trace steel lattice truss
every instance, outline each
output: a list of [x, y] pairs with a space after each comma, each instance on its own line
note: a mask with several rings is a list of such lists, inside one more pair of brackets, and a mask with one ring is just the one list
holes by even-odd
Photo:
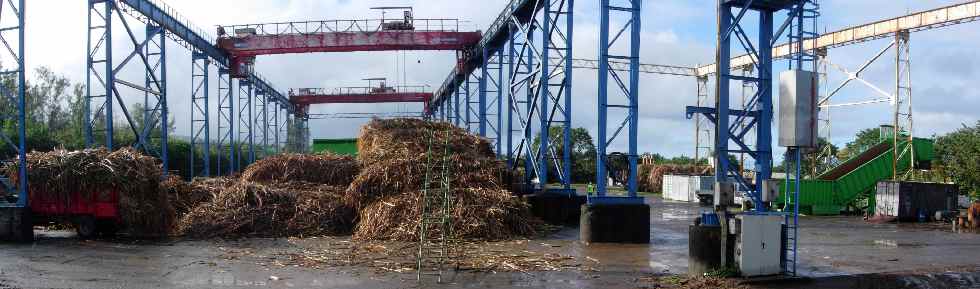
[[[162, 158], [164, 171], [168, 170], [167, 152], [168, 130], [168, 114], [166, 84], [166, 68], [165, 31], [162, 27], [149, 24], [145, 26], [145, 37], [140, 41], [130, 23], [122, 13], [114, 13], [117, 3], [112, 0], [99, 3], [89, 2], [89, 32], [87, 90], [87, 100], [85, 104], [85, 117], [86, 121], [85, 134], [86, 144], [90, 147], [102, 145], [110, 149], [114, 148], [114, 108], [119, 107], [126, 123], [136, 137], [135, 147]], [[128, 41], [132, 46], [131, 51], [116, 65], [113, 58], [112, 35], [113, 13], [124, 27]], [[141, 92], [143, 96], [141, 123], [137, 123], [125, 103], [126, 97]], [[145, 78], [142, 85], [130, 80], [121, 79], [117, 73], [132, 63], [136, 68], [144, 71]], [[97, 137], [105, 140], [100, 142]]]
[[210, 176], [210, 131], [208, 102], [209, 104], [208, 93], [209, 89], [208, 84], [209, 68], [211, 61], [207, 56], [195, 50], [192, 54], [192, 68], [191, 73], [192, 77], [191, 88], [192, 105], [191, 114], [191, 154], [189, 171], [191, 176], [196, 176], [196, 170], [195, 161], [198, 157], [196, 152], [200, 150], [202, 157], [202, 161], [200, 175], [206, 177]]
[[[533, 1], [534, 11], [543, 10], [541, 17], [532, 17], [527, 23], [521, 23], [516, 17], [511, 20], [512, 26], [511, 51], [514, 59], [511, 77], [509, 82], [511, 103], [510, 113], [517, 117], [523, 136], [515, 146], [509, 143], [508, 147], [515, 149], [509, 155], [517, 159], [523, 159], [525, 164], [525, 182], [531, 184], [531, 176], [537, 177], [541, 190], [547, 190], [549, 173], [553, 171], [564, 189], [570, 188], [570, 149], [561, 150], [558, 146], [569, 148], [571, 143], [570, 110], [572, 21], [574, 1], [556, 0]], [[562, 127], [559, 140], [552, 140], [551, 127]], [[562, 61], [544, 61], [554, 57]], [[536, 40], [535, 35], [540, 31], [540, 40]], [[522, 100], [516, 99], [521, 95], [526, 97]]]
[[504, 76], [506, 54], [504, 54], [505, 49], [502, 46], [494, 51], [484, 47], [479, 86], [479, 116], [480, 122], [478, 130], [481, 136], [488, 137], [492, 142], [496, 150], [498, 157], [502, 157], [503, 120], [505, 99], [504, 94], [506, 87]]
[[[218, 122], [217, 133], [218, 135], [216, 147], [219, 155], [216, 159], [216, 169], [218, 175], [230, 174], [234, 172], [238, 163], [238, 153], [235, 130], [234, 129], [235, 119], [234, 98], [233, 94], [235, 87], [229, 69], [225, 68], [218, 68]], [[222, 155], [226, 156], [228, 161], [227, 165], [227, 170], [223, 169], [222, 162]]]
[[256, 159], [261, 159], [267, 155], [268, 135], [268, 128], [266, 125], [268, 122], [268, 104], [265, 91], [255, 88], [252, 101], [254, 105], [254, 115], [252, 127], [252, 133], [253, 145], [259, 146], [253, 150]]
[[237, 140], [239, 148], [238, 153], [239, 162], [237, 164], [237, 168], [244, 168], [255, 161], [255, 153], [253, 127], [253, 91], [250, 79], [240, 79], [239, 83], [238, 104], [239, 102], [238, 117], [238, 135]]
[[[211, 64], [215, 64], [218, 71], [218, 127], [217, 150], [221, 155], [214, 159], [219, 173], [229, 173], [241, 167], [239, 162], [254, 162], [253, 125], [269, 126], [267, 117], [256, 123], [254, 117], [241, 118], [246, 112], [251, 116], [253, 101], [239, 101], [240, 107], [235, 107], [234, 94], [235, 87], [231, 74], [229, 54], [215, 46], [215, 40], [202, 30], [192, 26], [174, 10], [157, 0], [109, 0], [105, 1], [89, 1], [88, 7], [87, 86], [85, 108], [85, 139], [88, 146], [104, 146], [111, 149], [118, 147], [114, 142], [114, 124], [119, 116], [124, 117], [124, 122], [137, 138], [134, 147], [161, 158], [165, 172], [168, 168], [168, 148], [169, 126], [166, 84], [167, 76], [166, 48], [168, 39], [192, 51], [191, 121], [192, 163], [190, 169], [192, 175], [211, 175], [212, 159], [208, 81]], [[237, 88], [251, 98], [253, 89], [265, 94], [267, 105], [276, 109], [272, 120], [276, 120], [280, 109], [296, 115], [297, 111], [289, 101], [249, 67], [242, 67], [245, 87]], [[121, 23], [124, 32], [123, 37], [130, 46], [123, 55], [113, 54], [113, 26]], [[140, 92], [143, 96], [142, 114], [133, 114], [126, 102], [132, 102]], [[122, 78], [123, 72], [129, 75], [133, 70], [142, 71], [145, 76], [142, 82]], [[247, 137], [249, 154], [247, 159], [241, 157], [239, 144], [245, 140], [239, 137]], [[240, 131], [236, 134], [234, 113], [237, 108], [240, 114]], [[132, 24], [145, 25], [145, 35], [137, 35], [137, 26]], [[222, 165], [222, 157], [226, 157], [229, 163]], [[286, 138], [301, 141], [306, 138]], [[306, 117], [301, 117], [299, 122], [305, 121]], [[306, 147], [298, 143], [295, 147]]]

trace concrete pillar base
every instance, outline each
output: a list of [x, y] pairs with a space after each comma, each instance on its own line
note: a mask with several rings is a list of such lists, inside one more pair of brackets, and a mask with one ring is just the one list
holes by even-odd
[[646, 244], [650, 243], [650, 206], [646, 204], [587, 204], [581, 206], [580, 229], [580, 240], [587, 243], [633, 243]]
[[537, 194], [524, 196], [530, 205], [533, 214], [547, 223], [555, 225], [578, 226], [581, 211], [579, 207], [586, 203], [586, 197], [572, 194], [554, 193], [545, 192]]
[[33, 232], [33, 221], [31, 212], [29, 208], [17, 208], [8, 207], [4, 208], [0, 208], [0, 240], [4, 241], [21, 242], [32, 242], [34, 237]]

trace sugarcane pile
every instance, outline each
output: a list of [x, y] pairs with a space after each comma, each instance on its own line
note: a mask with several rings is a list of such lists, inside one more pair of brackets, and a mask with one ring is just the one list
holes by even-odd
[[[379, 161], [404, 158], [427, 152], [429, 145], [429, 139], [434, 137], [438, 140], [450, 139], [448, 150], [451, 154], [465, 154], [476, 157], [492, 158], [494, 154], [489, 141], [471, 134], [465, 130], [445, 122], [434, 122], [417, 119], [405, 118], [397, 119], [375, 119], [362, 127], [357, 141], [358, 151], [358, 158], [365, 166], [374, 161]], [[444, 142], [436, 142], [440, 146], [437, 152], [441, 151]]]
[[215, 195], [223, 189], [234, 185], [238, 179], [227, 177], [203, 178], [196, 178], [191, 182], [185, 182], [178, 176], [170, 176], [162, 182], [161, 186], [166, 191], [171, 203], [180, 219], [194, 208], [201, 204], [209, 202], [214, 199]]
[[330, 235], [347, 234], [351, 231], [354, 212], [340, 200], [344, 188], [328, 185], [299, 182], [281, 183], [277, 185], [268, 185], [242, 180], [232, 185], [219, 190], [211, 201], [197, 206], [181, 219], [177, 227], [177, 234], [194, 238], [233, 237], [273, 237]]
[[242, 180], [250, 182], [258, 182], [264, 184], [286, 182], [305, 182], [337, 186], [347, 186], [360, 169], [357, 160], [352, 157], [330, 154], [280, 154], [261, 159], [248, 166], [241, 176]]
[[[148, 237], [159, 237], [168, 235], [174, 221], [175, 213], [165, 190], [161, 189], [162, 168], [158, 161], [131, 148], [124, 148], [111, 152], [103, 148], [76, 151], [56, 150], [48, 152], [32, 152], [27, 155], [27, 165], [29, 194], [40, 193], [68, 200], [72, 193], [81, 193], [83, 198], [90, 198], [92, 194], [114, 190], [118, 192], [119, 198], [118, 208], [124, 231], [133, 236]], [[6, 174], [15, 184], [18, 180], [16, 161], [4, 168]]]
[[452, 237], [471, 239], [504, 239], [534, 234], [538, 221], [531, 216], [527, 204], [507, 191], [503, 181], [506, 171], [503, 164], [495, 158], [487, 140], [473, 135], [460, 128], [441, 122], [431, 122], [414, 119], [375, 119], [363, 127], [358, 138], [358, 157], [362, 165], [362, 170], [347, 189], [344, 198], [345, 203], [359, 210], [357, 224], [354, 230], [354, 238], [362, 240], [414, 240], [418, 238], [420, 212], [422, 205], [422, 190], [426, 180], [427, 162], [435, 163], [430, 172], [430, 178], [438, 177], [443, 171], [441, 167], [445, 162], [453, 203], [452, 212], [454, 228]]

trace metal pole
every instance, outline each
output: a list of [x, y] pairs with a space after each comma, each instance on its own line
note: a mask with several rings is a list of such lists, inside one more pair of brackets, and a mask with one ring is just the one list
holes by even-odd
[[502, 151], [503, 131], [503, 116], [504, 112], [503, 108], [504, 96], [503, 91], [505, 87], [504, 84], [504, 48], [502, 45], [497, 51], [497, 59], [498, 65], [496, 83], [497, 102], [496, 100], [497, 108], [496, 114], [497, 119], [496, 124], [496, 146], [497, 156], [499, 160], [504, 155]]
[[[756, 147], [757, 155], [755, 159], [756, 175], [755, 192], [763, 192], [762, 184], [771, 177], [772, 159], [772, 121], [773, 117], [772, 80], [773, 76], [772, 67], [772, 45], [767, 45], [772, 42], [774, 21], [772, 11], [759, 11], [760, 15], [759, 49], [760, 67], [758, 73], [759, 81], [756, 87], [761, 112], [756, 127]], [[756, 210], [764, 211], [768, 209], [764, 206], [757, 206]]]
[[461, 117], [460, 112], [460, 93], [461, 87], [457, 86], [454, 90], [454, 123], [457, 127], [461, 127], [459, 122]]
[[572, 170], [572, 157], [571, 153], [573, 149], [571, 116], [572, 106], [572, 95], [573, 69], [572, 65], [573, 47], [573, 22], [574, 0], [567, 0], [567, 5], [565, 14], [566, 18], [565, 29], [566, 38], [564, 43], [566, 49], [565, 53], [564, 74], [564, 108], [563, 157], [563, 165], [564, 177], [562, 180], [564, 189], [571, 189], [573, 171]]
[[25, 40], [25, 18], [26, 14], [25, 9], [25, 0], [19, 0], [18, 3], [18, 31], [17, 56], [18, 73], [17, 80], [18, 84], [17, 89], [17, 102], [18, 110], [17, 115], [18, 129], [18, 178], [19, 176], [17, 207], [28, 207], [28, 182], [26, 156], [26, 73]]
[[729, 169], [728, 151], [729, 133], [729, 95], [730, 84], [728, 79], [730, 71], [730, 40], [724, 32], [731, 29], [732, 24], [731, 22], [732, 18], [731, 7], [719, 0], [718, 11], [719, 34], [717, 39], [716, 62], [715, 72], [716, 82], [716, 94], [715, 106], [717, 110], [716, 114], [715, 131], [715, 176], [716, 182], [727, 182]]
[[470, 92], [470, 75], [466, 75], [464, 83], [464, 97], [465, 105], [464, 110], [465, 116], [464, 120], [466, 125], [466, 129], [468, 132], [472, 132], [472, 125], [471, 118], [472, 112]]
[[596, 169], [596, 193], [600, 198], [605, 197], [606, 193], [607, 172], [606, 171], [606, 148], [607, 134], [608, 84], [609, 72], [608, 68], [609, 56], [609, 30], [610, 26], [609, 11], [609, 0], [600, 0], [600, 6], [599, 51], [598, 85], [598, 119]]
[[478, 94], [479, 124], [478, 128], [480, 137], [486, 137], [487, 133], [487, 85], [489, 55], [488, 47], [483, 47], [482, 51], [483, 53], [481, 61], [481, 76], [478, 83], [479, 95]]
[[105, 86], [106, 90], [104, 112], [105, 110], [106, 142], [106, 147], [109, 151], [113, 151], [113, 101], [115, 77], [113, 70], [112, 49], [110, 44], [112, 43], [112, 27], [111, 29], [112, 19], [111, 15], [114, 8], [114, 1], [105, 1], [105, 44], [105, 50], [106, 54], [105, 65]]
[[641, 15], [640, 13], [642, 1], [632, 1], [633, 5], [631, 30], [632, 34], [631, 38], [630, 59], [630, 106], [629, 151], [629, 174], [628, 195], [631, 197], [637, 197], [637, 170], [638, 148], [637, 140], [638, 136], [638, 120], [639, 60], [641, 24]]
[[[528, 119], [525, 120], [527, 124], [527, 129], [525, 131], [524, 139], [526, 140], [524, 146], [529, 147], [533, 144], [529, 143], [532, 138], [532, 126], [530, 117], [534, 107], [534, 93], [529, 81], [527, 80], [525, 98], [525, 103]], [[536, 173], [531, 159], [535, 157], [531, 152], [531, 149], [526, 149], [527, 152], [524, 159], [525, 165], [525, 183], [527, 188], [533, 189], [533, 185], [531, 176]], [[529, 75], [533, 70], [534, 62], [534, 54], [529, 51], [534, 49], [529, 49], [526, 54], [527, 60], [525, 65]], [[533, 46], [533, 26], [527, 30], [526, 41], [528, 42], [523, 45], [529, 46]]]
[[507, 89], [507, 126], [507, 160], [508, 168], [514, 168], [513, 133], [513, 113], [517, 108], [516, 105], [518, 104], [513, 101], [514, 97], [511, 87], [513, 84], [513, 77], [517, 68], [514, 57], [516, 53], [516, 50], [514, 42], [516, 30], [513, 25], [509, 25], [508, 29], [510, 30], [508, 42], [507, 46], [509, 50], [508, 53], [508, 66], [507, 81], [506, 85]]
[[254, 111], [253, 102], [253, 89], [250, 80], [248, 88], [247, 101], [248, 123], [249, 121], [248, 128], [248, 164], [254, 163], [255, 159], [254, 140], [254, 122], [253, 109]]

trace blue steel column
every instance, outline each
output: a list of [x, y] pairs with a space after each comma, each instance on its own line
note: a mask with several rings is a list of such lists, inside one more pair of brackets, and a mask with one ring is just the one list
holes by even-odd
[[[159, 138], [160, 146], [157, 153], [161, 160], [164, 176], [169, 172], [168, 144], [169, 140], [169, 122], [167, 94], [166, 33], [163, 27], [150, 24], [146, 24], [146, 39], [143, 58], [146, 73], [145, 78], [143, 126], [142, 131], [137, 136], [137, 147], [141, 147], [148, 153], [154, 153], [154, 130], [159, 128], [160, 134]], [[120, 105], [128, 121], [133, 122], [121, 100]], [[151, 104], [151, 93], [156, 87], [155, 104]], [[119, 71], [126, 62], [124, 61], [115, 71]], [[126, 20], [121, 23], [128, 29]], [[153, 56], [157, 57], [156, 62], [151, 61]], [[134, 55], [140, 53], [134, 50]]]
[[[716, 80], [716, 98], [715, 105], [716, 109], [715, 134], [715, 178], [716, 182], [729, 182], [728, 176], [730, 164], [728, 158], [729, 128], [730, 72], [730, 65], [731, 51], [730, 34], [726, 34], [725, 31], [733, 30], [732, 23], [732, 6], [725, 4], [718, 4], [718, 33], [716, 57], [716, 70], [715, 74]], [[760, 86], [758, 90], [763, 90], [766, 88]]]
[[[508, 168], [515, 168], [513, 142], [514, 138], [513, 117], [517, 104], [515, 101], [512, 89], [507, 89], [507, 115], [506, 119], [507, 125], [507, 155], [506, 157]], [[516, 53], [515, 41], [516, 27], [513, 25], [509, 25], [509, 38], [506, 45], [508, 49], [508, 70], [506, 87], [510, 88], [514, 83], [513, 79], [517, 65], [514, 58]]]
[[253, 133], [261, 129], [262, 137], [258, 140], [261, 144], [260, 149], [256, 154], [256, 158], [260, 159], [266, 157], [266, 153], [268, 144], [268, 103], [267, 93], [269, 93], [263, 89], [257, 88], [255, 90], [255, 95], [256, 104], [255, 109], [260, 115], [255, 118], [255, 123], [253, 125], [254, 130]]
[[[218, 124], [217, 131], [218, 137], [216, 146], [219, 152], [219, 155], [216, 160], [216, 169], [218, 175], [230, 174], [234, 172], [237, 163], [234, 124], [234, 100], [233, 95], [234, 87], [234, 83], [231, 77], [229, 69], [224, 67], [218, 67]], [[227, 149], [228, 167], [228, 171], [222, 170], [222, 156]]]
[[564, 111], [563, 154], [563, 171], [565, 172], [563, 182], [563, 186], [566, 190], [571, 188], [572, 178], [573, 173], [571, 153], [573, 149], [572, 138], [572, 126], [571, 122], [572, 98], [573, 67], [572, 66], [573, 46], [574, 0], [567, 0], [566, 23], [565, 31], [566, 37], [565, 41], [566, 51], [564, 67], [565, 80], [564, 84]]
[[[238, 152], [240, 162], [237, 166], [241, 171], [255, 160], [253, 137], [253, 128], [252, 124], [253, 120], [252, 111], [252, 85], [251, 80], [247, 78], [239, 79], [239, 117], [238, 140], [239, 151]], [[247, 152], [240, 147], [248, 145]], [[246, 157], [242, 158], [241, 154], [246, 154]]]
[[[601, 0], [599, 54], [598, 101], [598, 122], [597, 171], [596, 186], [598, 198], [590, 198], [589, 203], [613, 199], [606, 199], [606, 182], [608, 173], [606, 169], [607, 155], [607, 147], [615, 140], [622, 129], [626, 126], [628, 137], [629, 179], [627, 184], [628, 198], [621, 201], [628, 202], [642, 202], [642, 198], [636, 197], [637, 136], [638, 114], [638, 87], [640, 32], [641, 26], [640, 21], [641, 1], [637, 0], [631, 1], [631, 7], [612, 7], [609, 0]], [[630, 20], [619, 33], [629, 27], [629, 56], [612, 55], [610, 50], [619, 38], [620, 34], [610, 40], [610, 13], [615, 12], [629, 12]], [[608, 108], [625, 108], [627, 112], [627, 117], [610, 138], [607, 134]], [[608, 97], [608, 82], [610, 77], [615, 78], [620, 85], [620, 91], [624, 94], [628, 101], [627, 105], [610, 104]], [[614, 71], [610, 70], [610, 59], [617, 60], [628, 60], [630, 64], [628, 74], [629, 84], [623, 84], [622, 78]]]
[[541, 70], [539, 82], [539, 99], [540, 103], [538, 116], [539, 120], [539, 144], [537, 157], [539, 182], [542, 190], [547, 189], [551, 155], [549, 154], [550, 140], [550, 118], [552, 112], [549, 105], [549, 99], [551, 98], [550, 87], [551, 74], [550, 55], [552, 39], [552, 0], [547, 0], [544, 7], [545, 11], [543, 18], [541, 57]]
[[280, 153], [280, 145], [279, 114], [280, 109], [279, 107], [279, 103], [275, 101], [274, 105], [273, 116], [273, 122], [274, 126], [273, 128], [275, 132], [274, 137], [274, 151], [276, 154]]
[[[115, 83], [113, 71], [112, 45], [106, 45], [112, 42], [112, 13], [115, 8], [115, 1], [105, 1], [101, 2], [89, 0], [87, 63], [88, 71], [86, 80], [85, 127], [85, 134], [86, 146], [91, 148], [98, 146], [95, 133], [98, 130], [93, 127], [99, 125], [99, 120], [103, 121], [105, 135], [104, 140], [105, 147], [111, 150], [113, 146], [113, 105], [112, 96]], [[102, 95], [93, 95], [94, 83], [104, 90]], [[100, 14], [98, 8], [99, 3], [103, 5], [103, 10]], [[98, 58], [100, 50], [103, 58]], [[93, 101], [97, 104], [93, 110]], [[97, 69], [102, 67], [102, 73]]]
[[[757, 156], [755, 160], [756, 173], [755, 192], [762, 192], [763, 181], [771, 178], [772, 160], [772, 131], [773, 105], [772, 80], [773, 76], [772, 65], [772, 45], [765, 45], [772, 43], [774, 22], [773, 11], [759, 11], [760, 15], [759, 23], [760, 27], [758, 39], [759, 43], [758, 47], [759, 53], [758, 91], [760, 114], [756, 131], [756, 144]], [[762, 210], [765, 211], [765, 206], [760, 206]]]
[[459, 122], [461, 117], [460, 112], [460, 97], [461, 91], [460, 93], [461, 88], [460, 87], [456, 87], [454, 91], [454, 96], [453, 103], [454, 101], [453, 110], [454, 118], [453, 122], [457, 127], [461, 127]]
[[[526, 83], [525, 104], [527, 113], [525, 116], [529, 118], [525, 120], [526, 124], [526, 129], [524, 129], [524, 146], [529, 147], [533, 145], [530, 141], [533, 137], [532, 128], [532, 122], [531, 115], [534, 108], [534, 92], [529, 80], [527, 85]], [[525, 185], [529, 190], [533, 189], [532, 175], [537, 174], [536, 169], [532, 161], [536, 157], [531, 153], [534, 149], [525, 149], [526, 153], [524, 154], [525, 174]], [[531, 49], [526, 49], [522, 48], [526, 53], [526, 64], [527, 74], [532, 74], [534, 63], [534, 54], [530, 52]], [[533, 46], [533, 27], [528, 29], [526, 37], [526, 42], [523, 46]]]
[[504, 83], [503, 73], [504, 69], [504, 54], [505, 48], [502, 46], [497, 49], [498, 68], [497, 75], [497, 91], [496, 102], [497, 106], [496, 137], [496, 150], [498, 159], [505, 155], [502, 153], [503, 129], [503, 116], [504, 112], [503, 107], [504, 98], [503, 91], [505, 86]]
[[630, 51], [630, 69], [629, 73], [630, 83], [630, 90], [629, 94], [630, 102], [630, 110], [629, 147], [629, 172], [628, 197], [637, 197], [637, 174], [638, 152], [638, 106], [639, 58], [641, 34], [641, 6], [642, 0], [633, 0]]
[[468, 132], [473, 132], [472, 127], [471, 114], [472, 116], [472, 106], [470, 88], [470, 75], [465, 75], [465, 80], [463, 84], [464, 102], [465, 102], [464, 109], [464, 115], [465, 127]]
[[[541, 68], [539, 96], [540, 101], [539, 114], [540, 127], [538, 160], [540, 173], [547, 181], [549, 170], [554, 169], [563, 189], [571, 189], [571, 121], [571, 75], [572, 38], [574, 1], [568, 0], [549, 0], [544, 9], [542, 49], [540, 57], [549, 61], [540, 63]], [[552, 141], [552, 128], [556, 123], [560, 123], [561, 127], [560, 133], [562, 149], [559, 156], [557, 140]], [[559, 61], [552, 63], [555, 58]]]
[[191, 86], [191, 95], [192, 99], [191, 108], [191, 133], [190, 156], [189, 161], [190, 165], [189, 172], [192, 179], [195, 175], [195, 161], [198, 157], [196, 152], [199, 142], [201, 144], [203, 166], [201, 175], [205, 177], [210, 177], [210, 157], [211, 153], [210, 146], [209, 88], [209, 80], [210, 58], [206, 55], [198, 51], [192, 51], [191, 75], [192, 79]]
[[482, 53], [481, 66], [480, 71], [481, 75], [478, 81], [478, 88], [479, 92], [478, 99], [478, 117], [479, 123], [478, 128], [478, 132], [481, 137], [487, 137], [487, 124], [488, 120], [487, 115], [487, 88], [489, 63], [489, 51], [486, 47], [482, 47]]

